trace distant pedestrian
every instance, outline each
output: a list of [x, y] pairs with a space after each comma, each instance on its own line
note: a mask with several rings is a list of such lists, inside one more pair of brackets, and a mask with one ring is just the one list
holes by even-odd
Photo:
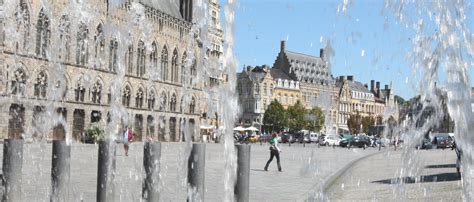
[[130, 141], [132, 141], [133, 137], [133, 133], [130, 127], [126, 127], [126, 128], [123, 134], [123, 142], [124, 146], [125, 156], [128, 156], [129, 146]]
[[264, 169], [266, 171], [268, 171], [268, 167], [271, 162], [272, 161], [275, 156], [277, 160], [278, 171], [282, 172], [282, 170], [280, 162], [280, 157], [279, 153], [281, 152], [280, 148], [278, 146], [278, 139], [276, 133], [273, 133], [272, 136], [272, 138], [269, 143], [270, 143], [270, 158], [267, 162]]

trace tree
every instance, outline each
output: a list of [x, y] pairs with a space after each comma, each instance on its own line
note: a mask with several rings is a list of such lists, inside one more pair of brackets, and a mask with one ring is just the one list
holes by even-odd
[[351, 114], [348, 120], [347, 119], [347, 123], [349, 130], [352, 134], [356, 134], [360, 133], [361, 116], [360, 116], [358, 112], [357, 114]]
[[280, 131], [287, 127], [287, 116], [286, 112], [284, 108], [277, 100], [273, 100], [270, 104], [265, 112], [263, 120], [263, 124], [271, 129], [272, 133], [274, 131]]
[[290, 132], [297, 132], [305, 128], [307, 124], [307, 120], [306, 117], [307, 111], [300, 101], [296, 101], [295, 105], [289, 107], [287, 111], [288, 115], [288, 125]]
[[307, 125], [307, 129], [311, 131], [319, 132], [322, 128], [324, 124], [325, 120], [324, 114], [320, 107], [314, 107], [308, 112], [307, 117], [308, 122]]
[[375, 121], [373, 117], [369, 116], [367, 116], [362, 118], [362, 132], [368, 134], [369, 132], [369, 127], [373, 125], [374, 125]]

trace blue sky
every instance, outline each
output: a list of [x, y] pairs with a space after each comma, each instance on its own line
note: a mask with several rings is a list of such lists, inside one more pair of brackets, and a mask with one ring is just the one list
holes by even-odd
[[[239, 0], [236, 8], [234, 37], [235, 41], [235, 47], [234, 52], [238, 61], [238, 72], [245, 65], [260, 65], [264, 64], [273, 65], [279, 50], [280, 40], [287, 40], [286, 46], [288, 50], [319, 56], [319, 49], [325, 47], [326, 39], [330, 41], [335, 52], [334, 57], [330, 60], [333, 76], [348, 75], [354, 75], [355, 80], [369, 84], [372, 79], [380, 81], [382, 86], [391, 82], [395, 93], [407, 99], [412, 97], [418, 93], [418, 75], [414, 74], [407, 59], [411, 46], [412, 29], [395, 21], [392, 13], [383, 11], [383, 0], [376, 0], [352, 1], [347, 10], [347, 15], [337, 12], [338, 5], [342, 4], [343, 0]], [[468, 20], [473, 31], [472, 20]], [[470, 78], [474, 76], [471, 70]], [[467, 17], [473, 17], [472, 13]]]

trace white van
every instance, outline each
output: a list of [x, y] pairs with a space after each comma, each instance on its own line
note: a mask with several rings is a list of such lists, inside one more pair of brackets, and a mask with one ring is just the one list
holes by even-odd
[[310, 133], [309, 136], [309, 141], [312, 142], [313, 142], [317, 143], [318, 141], [318, 134], [316, 133]]

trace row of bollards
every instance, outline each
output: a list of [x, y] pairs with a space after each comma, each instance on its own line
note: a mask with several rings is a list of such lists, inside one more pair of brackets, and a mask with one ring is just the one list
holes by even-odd
[[[21, 196], [22, 192], [21, 188], [22, 176], [23, 147], [24, 141], [21, 139], [4, 139], [2, 184], [4, 185], [4, 190], [2, 201], [21, 201]], [[65, 140], [54, 140], [52, 147], [51, 190], [50, 201], [54, 202], [59, 201], [69, 201], [70, 162], [71, 154], [71, 146], [67, 144]], [[98, 158], [97, 185], [97, 192], [96, 199], [98, 202], [115, 201], [115, 191], [114, 183], [116, 164], [116, 143], [113, 141], [99, 141]], [[160, 179], [159, 174], [160, 170], [161, 146], [160, 142], [146, 142], [144, 146], [144, 155], [143, 159], [145, 174], [143, 181], [142, 197], [144, 201], [158, 201], [160, 195], [158, 187]], [[204, 201], [205, 186], [205, 156], [206, 144], [193, 144], [190, 155], [188, 159], [188, 182], [189, 186], [188, 201]], [[238, 166], [237, 169], [237, 180], [235, 184], [234, 191], [236, 201], [243, 202], [249, 201], [250, 154], [250, 145], [236, 145]]]

